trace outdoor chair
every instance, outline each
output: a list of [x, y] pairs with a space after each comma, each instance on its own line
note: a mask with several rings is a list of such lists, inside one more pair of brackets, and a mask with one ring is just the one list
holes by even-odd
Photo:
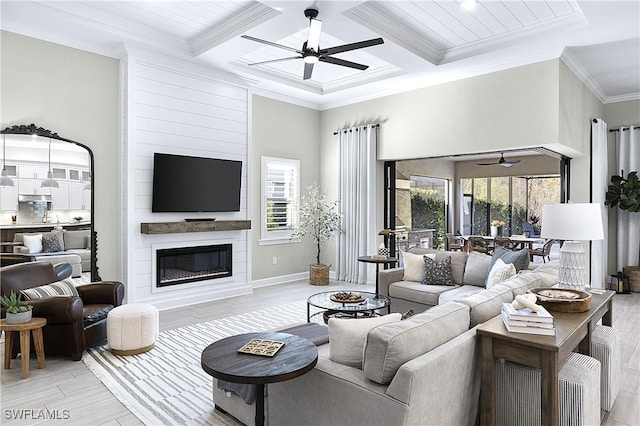
[[479, 236], [470, 236], [468, 241], [469, 245], [469, 252], [474, 251], [489, 254], [491, 254], [492, 250], [487, 241], [483, 237]]
[[530, 253], [532, 260], [534, 256], [541, 256], [545, 264], [548, 259], [550, 262], [550, 252], [555, 240], [551, 239], [547, 240], [546, 240], [542, 247], [538, 248], [530, 249]]
[[496, 237], [494, 240], [494, 247], [499, 246], [500, 246], [508, 250], [512, 250], [513, 251], [518, 249], [518, 243], [511, 240], [510, 238], [506, 237]]
[[448, 250], [451, 251], [462, 251], [463, 249], [463, 245], [459, 238], [457, 238], [451, 233], [446, 233], [447, 242]]

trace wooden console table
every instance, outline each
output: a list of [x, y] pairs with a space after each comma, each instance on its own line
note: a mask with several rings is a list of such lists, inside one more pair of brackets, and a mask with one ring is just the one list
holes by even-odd
[[500, 315], [478, 326], [477, 333], [480, 338], [481, 350], [481, 384], [480, 421], [481, 425], [496, 425], [496, 377], [495, 361], [501, 359], [529, 366], [541, 370], [541, 425], [559, 425], [559, 397], [558, 376], [561, 365], [576, 347], [581, 354], [591, 355], [591, 334], [594, 326], [601, 318], [603, 325], [611, 326], [613, 312], [612, 305], [615, 292], [607, 290], [605, 294], [593, 294], [590, 311], [580, 313], [566, 313], [552, 312], [556, 332], [556, 336], [548, 336], [507, 332]]

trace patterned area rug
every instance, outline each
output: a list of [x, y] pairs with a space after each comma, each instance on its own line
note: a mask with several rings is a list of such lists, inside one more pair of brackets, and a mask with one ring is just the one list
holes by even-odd
[[215, 411], [212, 399], [212, 378], [201, 369], [200, 360], [203, 349], [216, 340], [237, 334], [277, 329], [306, 321], [306, 300], [288, 304], [167, 331], [161, 332], [153, 350], [134, 356], [114, 356], [106, 346], [88, 349], [82, 360], [108, 389], [146, 425], [210, 425], [233, 424]]

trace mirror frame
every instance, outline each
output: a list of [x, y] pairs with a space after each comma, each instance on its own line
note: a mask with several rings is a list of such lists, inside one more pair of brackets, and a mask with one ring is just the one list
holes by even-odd
[[56, 133], [33, 124], [27, 125], [16, 125], [6, 128], [0, 132], [0, 134], [9, 134], [34, 135], [54, 139], [65, 142], [74, 144], [88, 151], [90, 162], [90, 181], [92, 190], [90, 195], [91, 207], [91, 212], [90, 216], [91, 220], [90, 228], [91, 242], [91, 282], [101, 281], [98, 271], [97, 260], [97, 234], [94, 227], [94, 214], [95, 210], [94, 191], [94, 156], [92, 151], [88, 146], [73, 140], [61, 137]]

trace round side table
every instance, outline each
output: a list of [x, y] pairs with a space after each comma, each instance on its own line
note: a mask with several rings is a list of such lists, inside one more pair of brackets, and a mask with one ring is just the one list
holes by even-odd
[[44, 344], [43, 346], [42, 328], [47, 324], [46, 318], [33, 317], [30, 321], [24, 323], [14, 324], [7, 324], [5, 319], [0, 320], [0, 329], [5, 332], [5, 352], [4, 369], [10, 369], [11, 357], [14, 340], [14, 334], [19, 332], [20, 338], [20, 348], [22, 363], [22, 375], [25, 379], [29, 377], [30, 341], [30, 334], [33, 334], [34, 345], [39, 366], [43, 370], [45, 367]]

